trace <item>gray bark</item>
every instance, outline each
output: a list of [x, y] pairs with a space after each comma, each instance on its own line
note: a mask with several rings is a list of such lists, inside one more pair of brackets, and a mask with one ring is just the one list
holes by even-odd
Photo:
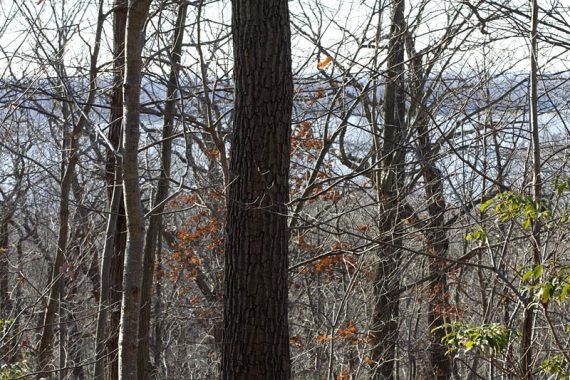
[[123, 186], [127, 228], [127, 245], [125, 253], [123, 281], [123, 293], [121, 307], [121, 318], [119, 334], [119, 379], [130, 380], [138, 378], [137, 358], [140, 299], [142, 276], [142, 262], [144, 246], [145, 226], [138, 172], [138, 149], [140, 133], [140, 99], [142, 72], [142, 36], [144, 24], [148, 16], [150, 0], [129, 0], [128, 7], [125, 41], [125, 78], [123, 88], [123, 102], [124, 106], [122, 151], [123, 157]]
[[169, 191], [169, 181], [171, 164], [172, 138], [176, 101], [178, 90], [178, 76], [179, 72], [184, 29], [186, 21], [187, 3], [183, 2], [179, 5], [175, 31], [171, 51], [171, 70], [167, 90], [167, 95], [164, 113], [161, 154], [161, 172], [157, 187], [157, 192], [153, 203], [154, 207], [150, 219], [145, 241], [141, 302], [141, 310], [139, 320], [139, 340], [138, 355], [139, 379], [142, 380], [150, 378], [149, 357], [149, 340], [151, 309], [151, 294], [155, 262], [154, 258], [162, 222], [162, 214]]
[[404, 44], [405, 22], [404, 16], [405, 0], [394, 0], [392, 7], [390, 38], [388, 49], [387, 68], [387, 80], [383, 105], [384, 127], [382, 134], [382, 145], [376, 140], [375, 145], [380, 153], [376, 180], [377, 198], [380, 218], [378, 222], [380, 237], [379, 261], [373, 286], [375, 301], [371, 331], [374, 337], [371, 358], [377, 365], [372, 375], [372, 379], [393, 379], [396, 360], [396, 347], [398, 336], [399, 298], [399, 277], [398, 270], [400, 258], [400, 248], [402, 244], [399, 208], [401, 194], [400, 190], [403, 186], [403, 168], [405, 156], [405, 107], [403, 81], [404, 63]]
[[[105, 346], [107, 335], [107, 322], [108, 312], [111, 305], [109, 301], [111, 278], [110, 272], [111, 268], [111, 257], [113, 253], [117, 231], [117, 221], [119, 217], [120, 203], [122, 200], [122, 187], [117, 185], [113, 190], [107, 223], [104, 246], [101, 264], [99, 301], [98, 310], [96, 334], [96, 359], [94, 375], [95, 379], [100, 380], [104, 379], [104, 373], [106, 357]], [[116, 177], [115, 183], [119, 184], [122, 173], [120, 166], [120, 161], [115, 169]]]

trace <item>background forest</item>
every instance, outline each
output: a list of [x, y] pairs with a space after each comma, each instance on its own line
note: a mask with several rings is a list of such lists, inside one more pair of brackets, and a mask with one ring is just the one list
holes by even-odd
[[[229, 202], [243, 194], [233, 185], [241, 156], [229, 154], [241, 137], [232, 133], [251, 104], [235, 98], [256, 92], [238, 89], [242, 65], [248, 58], [235, 36], [269, 47], [256, 73], [267, 78], [292, 71], [292, 123], [285, 118], [290, 134], [289, 155], [274, 151], [288, 170], [288, 200], [279, 211], [289, 261], [265, 266], [262, 280], [285, 279], [289, 297], [266, 291], [267, 304], [284, 299], [288, 348], [255, 346], [252, 350], [276, 351], [289, 372], [279, 379], [570, 379], [570, 243], [570, 2], [566, 0], [298, 0], [242, 1], [266, 9], [275, 5], [290, 21], [275, 24], [271, 11], [262, 25], [275, 33], [242, 29], [229, 0], [41, 0], [0, 2], [0, 378], [117, 379], [218, 379], [231, 361], [224, 358], [224, 291], [224, 263], [231, 248], [241, 249], [239, 227], [226, 238], [226, 220], [237, 228], [240, 219], [227, 213]], [[257, 134], [253, 150], [262, 150], [273, 137], [271, 122]], [[271, 46], [275, 34], [285, 44]], [[230, 302], [243, 301], [232, 293]]]

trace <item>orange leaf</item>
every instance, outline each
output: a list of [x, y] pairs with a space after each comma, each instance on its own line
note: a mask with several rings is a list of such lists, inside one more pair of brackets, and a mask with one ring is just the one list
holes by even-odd
[[189, 258], [189, 263], [192, 265], [199, 265], [201, 264], [201, 260], [197, 257], [193, 256]]
[[352, 320], [350, 320], [347, 327], [346, 328], [342, 328], [342, 327], [338, 329], [338, 334], [341, 336], [346, 337], [350, 337], [350, 336], [358, 333], [358, 329], [357, 328]]
[[332, 59], [329, 55], [322, 60], [322, 61], [318, 63], [317, 67], [319, 68], [317, 69], [323, 69], [327, 67], [332, 61]]
[[333, 338], [332, 337], [331, 335], [320, 335], [316, 337], [317, 342], [320, 343], [324, 343], [329, 341]]
[[289, 341], [290, 345], [301, 349], [302, 350], [304, 349], [304, 345], [301, 341], [300, 337], [296, 335], [291, 337], [290, 337]]

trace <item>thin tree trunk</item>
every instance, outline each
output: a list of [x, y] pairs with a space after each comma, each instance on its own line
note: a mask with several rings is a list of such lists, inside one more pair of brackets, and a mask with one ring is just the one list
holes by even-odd
[[123, 293], [121, 307], [121, 318], [119, 334], [119, 379], [128, 380], [138, 379], [137, 357], [138, 347], [138, 334], [143, 254], [144, 246], [145, 226], [138, 172], [138, 149], [140, 133], [140, 98], [142, 74], [142, 64], [143, 28], [147, 18], [150, 4], [150, 0], [129, 0], [128, 7], [125, 41], [125, 79], [123, 88], [124, 116], [123, 114], [124, 125], [122, 146], [123, 162], [123, 187], [127, 226], [127, 244], [125, 255], [123, 281]]
[[[541, 198], [541, 176], [540, 169], [541, 163], [539, 130], [538, 121], [538, 96], [537, 92], [538, 50], [537, 30], [538, 26], [538, 0], [531, 0], [531, 7], [530, 55], [531, 61], [530, 84], [530, 123], [532, 147], [533, 165], [533, 181], [532, 186], [534, 204], [539, 205]], [[530, 380], [533, 378], [533, 352], [532, 345], [535, 314], [536, 307], [530, 298], [525, 306], [522, 329], [521, 348], [521, 363], [523, 378]], [[535, 266], [541, 264], [540, 243], [541, 221], [537, 219], [532, 221], [532, 227], [533, 263]]]
[[[154, 339], [153, 356], [155, 368], [155, 377], [158, 377], [160, 369], [160, 360], [162, 353], [162, 319], [160, 315], [162, 307], [162, 285], [163, 277], [162, 272], [160, 269], [156, 276], [156, 281], [155, 290], [156, 294], [154, 308], [155, 323], [154, 330]], [[159, 234], [157, 243], [156, 262], [157, 267], [160, 268], [162, 261], [162, 234]], [[162, 226], [159, 227], [162, 231]]]
[[[106, 358], [105, 345], [107, 334], [106, 328], [108, 312], [111, 306], [110, 302], [111, 266], [111, 259], [115, 245], [117, 233], [117, 223], [119, 216], [120, 204], [122, 200], [122, 186], [116, 185], [113, 189], [107, 224], [104, 246], [101, 265], [100, 282], [100, 291], [96, 335], [96, 359], [94, 375], [96, 380], [103, 380], [105, 377], [105, 364]], [[122, 173], [120, 161], [117, 160], [117, 165], [115, 169], [115, 183], [119, 184]]]
[[56, 310], [59, 302], [63, 272], [62, 269], [65, 251], [67, 247], [69, 228], [69, 201], [72, 183], [74, 176], [74, 171], [79, 159], [79, 139], [88, 120], [87, 118], [92, 108], [97, 88], [96, 80], [98, 71], [97, 62], [104, 18], [103, 11], [103, 0], [99, 4], [99, 10], [95, 42], [90, 64], [89, 87], [89, 93], [80, 117], [73, 129], [69, 138], [69, 145], [67, 155], [67, 164], [62, 172], [61, 186], [60, 193], [61, 197], [59, 207], [59, 223], [58, 240], [51, 277], [46, 309], [43, 316], [43, 323], [42, 334], [38, 348], [38, 378], [48, 376], [46, 371], [52, 354], [55, 316]]
[[179, 6], [174, 37], [171, 52], [171, 69], [167, 91], [167, 95], [164, 113], [164, 121], [162, 137], [161, 162], [161, 174], [157, 186], [157, 193], [153, 203], [154, 211], [151, 215], [145, 242], [141, 299], [141, 310], [139, 320], [139, 338], [138, 357], [139, 379], [144, 380], [150, 378], [149, 357], [149, 345], [152, 283], [154, 272], [154, 257], [162, 223], [162, 214], [169, 191], [169, 182], [171, 163], [171, 152], [173, 127], [178, 90], [178, 76], [180, 68], [180, 64], [183, 36], [186, 21], [187, 3], [183, 0]]
[[440, 380], [451, 379], [453, 372], [452, 359], [446, 354], [447, 348], [442, 342], [442, 338], [446, 333], [444, 326], [446, 322], [446, 313], [449, 309], [449, 296], [447, 282], [447, 273], [444, 268], [448, 266], [446, 259], [449, 248], [449, 241], [445, 227], [446, 202], [444, 196], [444, 178], [442, 173], [436, 165], [437, 154], [431, 140], [429, 125], [430, 120], [425, 102], [427, 97], [425, 89], [427, 85], [425, 73], [422, 64], [422, 56], [416, 53], [412, 37], [408, 35], [406, 41], [408, 50], [411, 103], [410, 107], [411, 119], [416, 127], [418, 142], [417, 152], [425, 185], [425, 190], [428, 215], [428, 219], [422, 230], [425, 239], [426, 253], [432, 258], [429, 262], [429, 273], [432, 278], [428, 288], [428, 326], [430, 337], [430, 341], [428, 349], [430, 378]]
[[[86, 243], [85, 239], [91, 239], [93, 236], [89, 223], [89, 215], [88, 208], [80, 206], [77, 209], [76, 219], [73, 223], [75, 224], [75, 232], [72, 232], [77, 250], [76, 257], [80, 257], [82, 250], [81, 245]], [[93, 249], [89, 251], [90, 262], [85, 263], [82, 260], [81, 265], [86, 273], [93, 287], [92, 294], [94, 302], [97, 304], [99, 303], [100, 278], [99, 277], [99, 256], [94, 248]], [[77, 174], [72, 181], [72, 190], [75, 201], [79, 204], [82, 200], [84, 190], [79, 184]]]
[[[122, 86], [124, 79], [124, 53], [127, 12], [127, 0], [115, 0], [113, 6], [113, 87], [110, 106], [110, 122], [108, 134], [108, 138], [115, 151], [108, 149], [106, 166], [107, 170], [108, 198], [111, 204], [113, 194], [117, 187], [122, 187], [122, 177], [116, 175], [116, 171], [119, 166], [116, 156], [116, 151], [120, 150], [123, 115], [123, 91]], [[124, 254], [126, 243], [126, 223], [123, 194], [121, 190], [118, 205], [115, 237], [112, 243], [113, 248], [109, 266], [109, 273], [110, 279], [108, 300], [110, 312], [109, 328], [105, 328], [108, 333], [106, 348], [107, 349], [108, 379], [113, 380], [118, 380], [118, 341], [120, 317], [120, 308], [122, 293]]]
[[[452, 375], [451, 357], [446, 355], [447, 348], [442, 343], [442, 338], [446, 333], [443, 327], [446, 322], [445, 316], [449, 305], [449, 296], [447, 284], [447, 274], [444, 268], [448, 265], [445, 260], [449, 247], [449, 240], [446, 233], [444, 216], [446, 211], [446, 205], [444, 197], [442, 174], [436, 167], [434, 162], [430, 160], [424, 164], [423, 175], [426, 188], [426, 197], [428, 204], [429, 221], [425, 227], [424, 235], [426, 239], [426, 251], [431, 257], [429, 265], [429, 271], [433, 278], [429, 285], [429, 296], [428, 327], [432, 331], [429, 352], [432, 379], [442, 380], [450, 379]], [[430, 149], [430, 143], [423, 145]]]
[[287, 203], [289, 198], [288, 176], [290, 157], [290, 134], [293, 94], [291, 64], [291, 47], [288, 4], [287, 0], [233, 0], [232, 27], [235, 59], [234, 74], [235, 87], [234, 128], [231, 151], [225, 250], [225, 270], [224, 335], [222, 353], [222, 379], [290, 379], [290, 366], [288, 332], [288, 283], [287, 279], [288, 253]]
[[[75, 313], [69, 300], [75, 299], [78, 292], [75, 271], [71, 271], [69, 275], [59, 281], [60, 286], [58, 311], [59, 321], [59, 368], [73, 367], [72, 374], [73, 379], [79, 380], [85, 378], [85, 373], [84, 368], [81, 364], [82, 360], [82, 355], [83, 339], [77, 329], [77, 322], [75, 319]], [[70, 243], [68, 261], [75, 262], [81, 259], [82, 251], [86, 239], [89, 234], [88, 215], [87, 209], [82, 206], [82, 202], [83, 192], [78, 181], [77, 174], [72, 180], [71, 190], [74, 200], [77, 205], [74, 218], [71, 222], [72, 229], [70, 235]], [[70, 371], [66, 369], [59, 370], [59, 378], [64, 379]], [[93, 283], [94, 287], [98, 283], [98, 279]], [[97, 298], [94, 302], [98, 302]]]
[[392, 7], [391, 28], [387, 64], [387, 80], [384, 98], [384, 126], [381, 149], [379, 141], [375, 145], [380, 149], [379, 166], [377, 173], [376, 182], [380, 219], [378, 223], [380, 238], [379, 262], [373, 286], [375, 301], [371, 330], [374, 339], [371, 357], [377, 364], [372, 376], [373, 379], [393, 379], [396, 359], [396, 347], [398, 336], [399, 298], [399, 280], [398, 267], [400, 259], [400, 251], [398, 247], [402, 245], [399, 217], [400, 190], [403, 186], [403, 176], [405, 129], [404, 123], [405, 109], [403, 82], [404, 60], [404, 42], [405, 22], [404, 18], [405, 0], [394, 0]]
[[4, 215], [3, 218], [0, 222], [0, 319], [8, 319], [11, 309], [11, 304], [9, 294], [9, 286], [8, 279], [9, 275], [8, 266], [8, 259], [9, 233], [8, 228], [9, 224], [9, 220]]
[[[3, 193], [3, 199], [0, 205], [2, 214], [0, 217], [0, 319], [10, 319], [11, 314], [16, 315], [12, 309], [13, 303], [10, 298], [9, 283], [9, 259], [8, 261], [10, 234], [9, 227], [17, 206], [25, 192], [22, 187], [22, 181], [25, 171], [25, 166], [13, 161], [14, 166], [12, 174], [14, 181], [12, 191]], [[19, 298], [13, 297], [17, 300]]]

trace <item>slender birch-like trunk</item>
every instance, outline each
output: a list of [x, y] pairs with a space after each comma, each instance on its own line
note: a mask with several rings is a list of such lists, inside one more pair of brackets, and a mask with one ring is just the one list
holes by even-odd
[[[538, 20], [538, 0], [531, 0], [531, 15], [530, 48], [531, 69], [530, 74], [530, 94], [529, 98], [530, 106], [530, 120], [531, 142], [533, 163], [532, 182], [532, 193], [534, 204], [539, 206], [541, 199], [541, 176], [540, 169], [541, 163], [540, 142], [538, 120], [538, 100], [537, 87], [538, 57], [538, 42], [537, 38]], [[524, 379], [532, 380], [533, 376], [533, 365], [534, 357], [532, 344], [536, 307], [532, 301], [532, 299], [528, 299], [525, 308], [523, 319], [521, 345], [521, 368]], [[540, 234], [541, 226], [540, 219], [532, 220], [532, 255], [533, 265], [540, 265], [542, 261], [540, 252], [541, 238]]]
[[141, 201], [138, 167], [138, 149], [140, 133], [140, 99], [142, 75], [142, 61], [143, 31], [148, 15], [151, 0], [129, 0], [128, 5], [125, 41], [125, 76], [123, 88], [123, 139], [122, 143], [123, 165], [123, 188], [127, 227], [127, 244], [125, 255], [123, 281], [123, 293], [121, 307], [121, 318], [119, 334], [119, 379], [129, 380], [138, 379], [137, 355], [138, 349], [138, 333], [141, 289], [142, 279], [142, 263], [144, 247], [145, 225], [144, 216]]

